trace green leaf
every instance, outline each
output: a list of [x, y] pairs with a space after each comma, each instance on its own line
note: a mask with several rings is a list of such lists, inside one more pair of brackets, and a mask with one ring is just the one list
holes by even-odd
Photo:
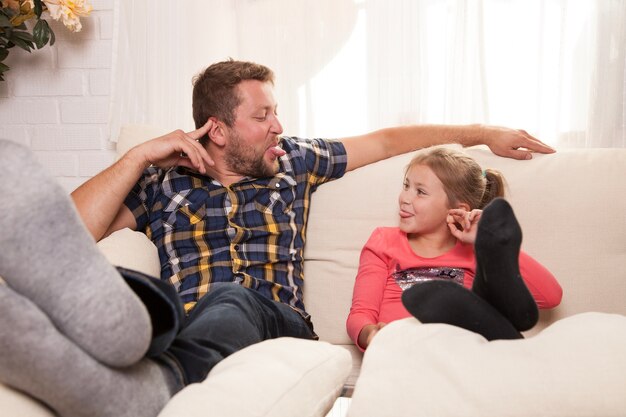
[[23, 31], [13, 31], [13, 35], [11, 40], [13, 40], [16, 38], [32, 43], [34, 41], [33, 37], [30, 33]]
[[10, 69], [11, 68], [7, 65], [2, 63], [0, 63], [0, 72], [4, 72]]
[[9, 50], [4, 48], [0, 48], [0, 61], [2, 61], [7, 58], [8, 54], [9, 54]]
[[19, 47], [29, 52], [30, 52], [34, 45], [30, 42], [16, 37], [12, 37], [11, 41], [14, 45]]
[[55, 35], [53, 31], [51, 29], [50, 32], [50, 46], [54, 45], [55, 41]]
[[41, 15], [43, 10], [42, 4], [42, 0], [34, 0], [34, 11], [37, 18], [40, 18]]
[[11, 27], [12, 25], [9, 18], [3, 14], [0, 14], [0, 27]]
[[52, 32], [48, 24], [45, 20], [39, 20], [35, 26], [33, 30], [33, 39], [37, 49], [40, 49], [47, 44], [50, 40], [50, 35]]

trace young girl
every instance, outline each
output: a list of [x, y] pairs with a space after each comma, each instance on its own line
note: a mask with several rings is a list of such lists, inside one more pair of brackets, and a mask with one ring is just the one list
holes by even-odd
[[521, 250], [521, 230], [511, 208], [504, 199], [504, 179], [498, 171], [482, 169], [473, 159], [460, 152], [441, 148], [417, 155], [408, 166], [399, 200], [400, 227], [383, 227], [375, 229], [362, 251], [359, 269], [355, 284], [352, 305], [347, 321], [348, 334], [360, 349], [366, 349], [374, 336], [386, 323], [413, 315], [423, 323], [449, 323], [481, 334], [489, 340], [522, 338], [520, 332], [532, 328], [538, 320], [538, 308], [553, 308], [561, 302], [562, 289], [550, 272]]

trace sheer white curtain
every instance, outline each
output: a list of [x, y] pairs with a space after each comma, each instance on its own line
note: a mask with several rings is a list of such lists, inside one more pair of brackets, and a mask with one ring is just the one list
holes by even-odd
[[387, 126], [408, 123], [488, 123], [522, 128], [558, 147], [626, 147], [626, 2], [611, 0], [582, 1], [572, 0], [186, 0], [175, 4], [161, 0], [117, 0], [111, 116], [112, 138], [122, 123], [135, 122], [157, 124], [171, 128], [191, 129], [191, 77], [210, 63], [230, 57], [260, 62], [274, 68], [277, 78], [276, 92], [281, 119], [287, 134], [308, 136], [341, 137]]

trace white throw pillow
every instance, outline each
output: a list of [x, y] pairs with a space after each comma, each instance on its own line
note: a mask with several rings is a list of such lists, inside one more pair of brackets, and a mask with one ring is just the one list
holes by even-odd
[[422, 324], [411, 318], [388, 324], [375, 338], [365, 354], [360, 377], [357, 382], [348, 416], [352, 417], [411, 416], [474, 416], [479, 417], [530, 416], [605, 417], [626, 415], [626, 316], [598, 313], [583, 313], [560, 320], [536, 335], [527, 339], [489, 342], [477, 334], [446, 324]]
[[29, 396], [6, 385], [0, 384], [0, 415], [4, 416], [27, 417], [55, 417], [55, 413], [46, 406]]
[[155, 245], [149, 240], [145, 234], [126, 228], [115, 232], [106, 238], [98, 242], [98, 247], [110, 263], [114, 265], [141, 272], [150, 276], [156, 277], [160, 277], [160, 263], [157, 249]]
[[351, 358], [347, 350], [325, 342], [288, 338], [278, 338], [269, 340], [253, 345], [235, 353], [216, 365], [204, 382], [190, 385], [176, 395], [159, 415], [159, 417], [206, 417], [210, 416], [229, 417], [323, 417], [332, 407], [335, 400], [338, 396], [351, 369]]

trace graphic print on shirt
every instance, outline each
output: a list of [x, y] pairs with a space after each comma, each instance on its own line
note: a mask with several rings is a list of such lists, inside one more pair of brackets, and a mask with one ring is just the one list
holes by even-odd
[[403, 291], [418, 283], [434, 280], [447, 280], [455, 282], [460, 285], [463, 285], [464, 279], [464, 270], [459, 268], [443, 267], [421, 267], [419, 268], [411, 268], [397, 271], [391, 274], [392, 277], [398, 285]]

